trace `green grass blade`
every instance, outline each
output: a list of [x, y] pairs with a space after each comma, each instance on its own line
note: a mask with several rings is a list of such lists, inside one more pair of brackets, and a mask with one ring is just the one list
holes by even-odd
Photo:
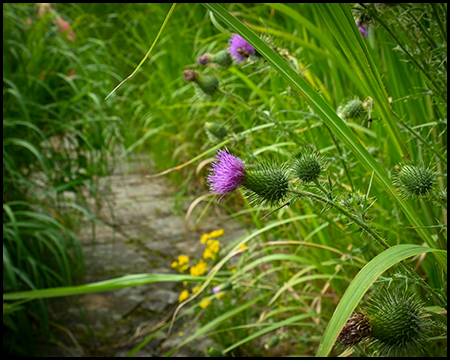
[[279, 3], [266, 3], [264, 4], [279, 11], [285, 15], [289, 17], [299, 24], [303, 26], [312, 34], [321, 41], [322, 47], [331, 53], [338, 63], [340, 67], [361, 91], [365, 91], [364, 84], [357, 80], [358, 78], [357, 76], [350, 66], [340, 50], [336, 47], [334, 42], [329, 37], [325, 36], [321, 36], [322, 33], [320, 29], [294, 9], [287, 4]]
[[3, 294], [3, 301], [12, 300], [48, 298], [76, 295], [94, 292], [108, 291], [152, 283], [161, 282], [181, 282], [185, 281], [192, 282], [203, 282], [207, 278], [203, 276], [195, 276], [180, 274], [133, 274], [117, 278], [83, 285], [66, 287], [61, 287], [37, 290], [8, 293]]
[[142, 60], [133, 72], [110, 92], [106, 97], [105, 100], [107, 100], [121, 85], [129, 79], [134, 76], [134, 75], [139, 69], [146, 60], [147, 59], [158, 40], [160, 36], [167, 24], [171, 16], [174, 11], [177, 4], [175, 3], [174, 2], [166, 17], [154, 41], [150, 48]]
[[232, 15], [220, 5], [215, 3], [205, 3], [204, 6], [213, 13], [219, 19], [250, 43], [270, 64], [277, 72], [305, 97], [305, 99], [314, 111], [324, 122], [336, 136], [341, 141], [353, 152], [361, 164], [370, 172], [374, 172], [376, 181], [390, 194], [392, 195], [418, 233], [430, 248], [436, 248], [435, 241], [428, 230], [424, 225], [419, 217], [412, 208], [400, 195], [395, 189], [392, 182], [386, 172], [376, 160], [369, 153], [356, 136], [344, 122], [313, 88], [310, 84], [297, 73], [276, 53], [250, 29]]
[[371, 285], [375, 282], [380, 275], [394, 265], [407, 258], [424, 253], [431, 252], [437, 252], [446, 255], [446, 251], [428, 248], [417, 245], [407, 244], [403, 244], [389, 248], [371, 260], [368, 264], [363, 267], [349, 286], [338, 304], [321, 340], [316, 356], [321, 357], [327, 356], [331, 350], [337, 337], [345, 323]]
[[324, 3], [322, 4], [317, 4], [318, 8], [346, 55], [360, 79], [361, 83], [366, 85], [368, 94], [373, 98], [375, 105], [379, 105], [381, 115], [387, 126], [391, 138], [394, 142], [399, 153], [405, 158], [409, 158], [409, 152], [389, 108], [389, 104], [388, 95], [385, 90], [384, 85], [377, 70], [377, 65], [374, 61], [362, 37], [349, 8], [349, 4], [343, 3]]
[[169, 356], [179, 348], [200, 336], [205, 334], [215, 329], [219, 324], [232, 317], [233, 317], [242, 312], [268, 295], [269, 294], [265, 294], [249, 301], [240, 306], [235, 307], [218, 317], [203, 326], [194, 334], [189, 337], [184, 341], [180, 344], [164, 355], [165, 357]]
[[[293, 316], [289, 318], [269, 325], [258, 331], [239, 341], [225, 349], [223, 351], [224, 354], [247, 342], [251, 341], [269, 332], [280, 328], [284, 326], [289, 326], [297, 321], [316, 316], [320, 316], [320, 314], [312, 313], [307, 313], [309, 314], [304, 314]], [[315, 324], [311, 323], [310, 326], [315, 326]]]
[[9, 145], [9, 144], [23, 147], [27, 149], [34, 154], [39, 161], [41, 165], [43, 171], [47, 174], [48, 174], [48, 167], [44, 158], [38, 148], [28, 141], [22, 139], [16, 138], [9, 138], [4, 140], [3, 144], [5, 145]]

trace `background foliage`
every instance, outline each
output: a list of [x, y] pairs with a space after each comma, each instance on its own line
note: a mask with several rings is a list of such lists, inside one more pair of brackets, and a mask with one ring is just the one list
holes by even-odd
[[[331, 184], [339, 199], [367, 197], [371, 204], [362, 215], [390, 246], [425, 244], [442, 250], [446, 239], [446, 145], [447, 139], [446, 4], [435, 4], [325, 7], [308, 4], [227, 4], [225, 8], [239, 20], [233, 28], [214, 3], [207, 8], [199, 4], [179, 4], [147, 61], [142, 65], [137, 73], [105, 101], [106, 95], [136, 68], [155, 38], [171, 4], [57, 4], [56, 11], [39, 17], [33, 4], [3, 4], [3, 96], [4, 302], [4, 321], [9, 352], [19, 354], [23, 343], [32, 343], [32, 318], [39, 328], [49, 331], [47, 311], [43, 297], [74, 294], [70, 285], [82, 283], [82, 261], [75, 231], [80, 212], [97, 222], [87, 199], [97, 196], [96, 178], [109, 172], [116, 160], [136, 151], [146, 151], [160, 172], [190, 161], [190, 165], [165, 175], [195, 199], [208, 191], [204, 178], [208, 168], [196, 166], [224, 144], [247, 164], [269, 158], [284, 161], [301, 148], [310, 147], [319, 151], [329, 164], [323, 185]], [[324, 333], [336, 308], [350, 304], [342, 297], [363, 266], [385, 250], [372, 237], [336, 210], [308, 197], [261, 219], [268, 212], [251, 206], [237, 191], [224, 197], [219, 205], [213, 200], [202, 201], [207, 215], [218, 205], [249, 228], [249, 235], [222, 249], [200, 283], [201, 290], [185, 302], [200, 314], [201, 331], [186, 340], [205, 335], [213, 337], [219, 352], [236, 356], [314, 354], [328, 341], [330, 348], [336, 338]], [[258, 48], [263, 56], [224, 69], [211, 66], [202, 69], [197, 63], [198, 56], [225, 49], [232, 33], [241, 31], [256, 48], [259, 37], [270, 46]], [[424, 164], [438, 173], [433, 199], [400, 198], [392, 181], [399, 168], [405, 163]], [[443, 305], [400, 267], [383, 268], [379, 256], [372, 264], [375, 284], [361, 301], [360, 306], [384, 284], [419, 294], [427, 307]], [[370, 115], [335, 127], [358, 141], [360, 148], [350, 148], [317, 110], [334, 119], [341, 103], [357, 97], [362, 101], [370, 97], [375, 101]], [[435, 292], [446, 296], [446, 269], [430, 254], [410, 259], [410, 264]], [[182, 72], [188, 68], [219, 77], [220, 91], [206, 98], [182, 78]], [[435, 318], [437, 329], [426, 350], [429, 355], [442, 355], [441, 318]], [[119, 282], [126, 287], [153, 281], [185, 281], [185, 276], [176, 275], [159, 278], [156, 273], [139, 282], [128, 278]], [[393, 250], [384, 256], [391, 265], [424, 251], [410, 248], [407, 255]], [[228, 133], [219, 139], [210, 136], [206, 128], [211, 121], [225, 125]], [[368, 38], [363, 40], [352, 21], [359, 18], [371, 26]], [[383, 170], [388, 186], [376, 181], [364, 162]], [[76, 38], [58, 30], [57, 16], [69, 22]], [[216, 300], [211, 286], [226, 285], [225, 296]], [[238, 252], [239, 260], [233, 273], [226, 267], [227, 262]], [[367, 73], [360, 59], [367, 57], [375, 70]], [[62, 291], [49, 289], [47, 295], [35, 290], [69, 285]], [[423, 229], [411, 227], [411, 218], [423, 221]], [[300, 75], [294, 82], [283, 79], [283, 73]], [[322, 100], [315, 108], [303, 94]], [[111, 282], [94, 289], [103, 290], [115, 288], [116, 281]], [[356, 354], [372, 353], [363, 346], [356, 348]], [[205, 308], [200, 301], [206, 297], [213, 301]], [[351, 200], [352, 212], [363, 204]], [[77, 293], [90, 290], [83, 284]], [[28, 295], [13, 295], [32, 289]], [[250, 28], [258, 37], [251, 40]]]

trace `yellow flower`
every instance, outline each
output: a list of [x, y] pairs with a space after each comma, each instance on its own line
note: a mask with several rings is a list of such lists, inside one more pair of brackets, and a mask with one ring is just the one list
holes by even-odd
[[209, 248], [206, 248], [204, 251], [203, 258], [206, 259], [211, 258], [213, 261], [216, 257], [216, 253], [212, 252]]
[[188, 290], [184, 290], [180, 293], [179, 298], [179, 302], [183, 302], [185, 300], [189, 297], [189, 292]]
[[180, 333], [179, 331], [179, 335], [181, 338], [184, 334], [185, 333], [181, 331]]
[[224, 230], [223, 229], [219, 229], [214, 231], [209, 234], [210, 236], [210, 238], [215, 238], [223, 235], [224, 234]]
[[206, 259], [210, 258], [213, 260], [215, 259], [217, 254], [219, 251], [219, 241], [215, 240], [208, 240], [207, 243], [207, 247], [204, 251], [203, 258]]
[[205, 244], [208, 239], [216, 238], [223, 235], [224, 234], [224, 230], [223, 229], [219, 229], [219, 230], [212, 231], [211, 233], [207, 233], [202, 235], [201, 238], [201, 243]]
[[238, 249], [238, 250], [242, 249], [246, 249], [247, 247], [247, 245], [246, 244], [242, 244]]
[[198, 292], [201, 287], [199, 284], [198, 286], [197, 286], [192, 289], [192, 293], [194, 294]]
[[201, 237], [201, 243], [204, 244], [205, 244], [205, 243], [207, 240], [209, 236], [209, 234], [203, 234]]
[[216, 294], [216, 299], [221, 299], [224, 295], [225, 297], [225, 294], [227, 293], [223, 292], [221, 293], [217, 295]]
[[212, 252], [217, 253], [219, 252], [219, 241], [217, 240], [209, 240], [208, 239], [207, 246]]
[[200, 304], [200, 307], [204, 308], [211, 304], [211, 301], [209, 300], [205, 300], [204, 301], [205, 297]]
[[181, 273], [185, 271], [189, 268], [188, 261], [189, 263], [189, 257], [185, 255], [181, 255], [179, 256], [178, 257], [178, 261], [174, 261], [171, 266], [173, 267], [171, 268], [175, 268]]
[[202, 258], [198, 263], [190, 268], [190, 274], [193, 276], [199, 276], [203, 274], [207, 271], [207, 264]]

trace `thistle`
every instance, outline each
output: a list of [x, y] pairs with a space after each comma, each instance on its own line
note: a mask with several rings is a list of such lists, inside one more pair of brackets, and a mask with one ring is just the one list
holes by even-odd
[[206, 65], [212, 63], [216, 64], [222, 67], [229, 67], [232, 63], [232, 59], [228, 50], [223, 50], [213, 54], [205, 53], [197, 59], [198, 64], [201, 65]]
[[285, 164], [279, 164], [276, 162], [272, 161], [259, 163], [248, 168], [245, 176], [242, 182], [242, 186], [244, 187], [245, 195], [249, 198], [251, 203], [255, 203], [262, 206], [272, 207], [280, 205], [287, 198], [289, 187], [289, 179], [288, 170]]
[[369, 33], [369, 26], [368, 24], [358, 20], [356, 20], [356, 24], [363, 38], [365, 39], [368, 37]]
[[364, 312], [357, 312], [352, 314], [342, 329], [337, 339], [342, 344], [348, 346], [353, 346], [363, 341], [368, 341], [370, 347], [374, 349], [379, 356], [394, 357], [411, 355], [422, 348], [424, 343], [427, 339], [430, 329], [431, 323], [428, 319], [424, 317], [425, 311], [422, 303], [415, 296], [411, 296], [404, 292], [395, 291], [381, 290], [377, 294], [369, 303]]
[[229, 41], [229, 46], [228, 50], [231, 56], [235, 58], [237, 62], [242, 62], [246, 60], [250, 56], [255, 54], [255, 50], [252, 45], [250, 45], [247, 41], [237, 34], [233, 34], [233, 37]]
[[189, 82], [195, 82], [198, 87], [202, 92], [206, 96], [211, 96], [218, 90], [219, 86], [219, 82], [218, 78], [214, 75], [209, 75], [201, 74], [195, 70], [184, 70], [183, 75], [184, 79]]
[[326, 166], [326, 162], [322, 156], [316, 151], [310, 149], [306, 149], [293, 156], [291, 160], [291, 171], [294, 177], [299, 180], [305, 183], [316, 182], [324, 170]]
[[338, 116], [342, 118], [345, 121], [356, 121], [364, 118], [366, 111], [364, 104], [360, 99], [356, 97], [356, 98], [345, 101], [337, 108], [337, 112]]
[[367, 309], [366, 315], [370, 322], [371, 333], [369, 346], [376, 348], [380, 356], [393, 357], [411, 355], [422, 348], [430, 328], [431, 322], [423, 316], [425, 313], [423, 305], [415, 296], [411, 296], [404, 292], [382, 290], [371, 300]]
[[221, 194], [222, 196], [219, 200], [225, 195], [237, 189], [243, 182], [246, 172], [242, 160], [230, 154], [229, 150], [226, 147], [225, 150], [219, 150], [216, 156], [217, 161], [213, 162], [211, 171], [207, 178], [210, 190], [213, 194]]
[[428, 167], [422, 164], [418, 165], [404, 165], [394, 178], [394, 182], [397, 186], [401, 192], [406, 198], [411, 197], [419, 197], [427, 195], [430, 193], [434, 186], [436, 181], [436, 175], [434, 171]]

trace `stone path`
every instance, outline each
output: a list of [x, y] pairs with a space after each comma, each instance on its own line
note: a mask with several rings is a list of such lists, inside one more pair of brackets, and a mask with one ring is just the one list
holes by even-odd
[[[106, 225], [105, 227], [95, 226], [95, 240], [93, 240], [91, 224], [86, 225], [79, 234], [84, 256], [86, 273], [85, 284], [130, 274], [145, 273], [176, 273], [170, 266], [179, 254], [202, 254], [200, 239], [202, 234], [222, 228], [226, 232], [220, 242], [229, 242], [246, 234], [246, 230], [236, 221], [224, 216], [203, 220], [195, 231], [185, 232], [185, 214], [193, 199], [176, 202], [174, 196], [178, 192], [164, 177], [149, 179], [145, 177], [148, 161], [141, 158], [116, 169], [112, 175], [102, 179], [103, 187], [109, 190], [99, 216]], [[171, 319], [174, 310], [178, 304], [178, 299], [182, 284], [168, 282], [152, 284], [112, 291], [87, 294], [70, 298], [52, 300], [51, 313], [57, 338], [50, 347], [42, 348], [42, 356], [124, 356], [154, 331]], [[161, 332], [134, 356], [162, 356], [182, 339], [179, 334], [183, 330], [185, 337], [192, 326], [189, 319], [181, 319], [174, 327], [171, 333]], [[173, 356], [205, 356], [205, 348], [211, 344], [211, 339], [203, 339], [192, 344], [187, 344]]]

